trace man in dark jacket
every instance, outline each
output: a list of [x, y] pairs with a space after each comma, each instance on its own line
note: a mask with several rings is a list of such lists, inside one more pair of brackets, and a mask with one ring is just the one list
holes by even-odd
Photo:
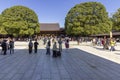
[[34, 53], [37, 53], [37, 51], [39, 43], [38, 44], [37, 39], [35, 39], [34, 46]]
[[6, 55], [7, 49], [7, 45], [6, 40], [3, 40], [2, 44], [1, 44], [3, 55]]

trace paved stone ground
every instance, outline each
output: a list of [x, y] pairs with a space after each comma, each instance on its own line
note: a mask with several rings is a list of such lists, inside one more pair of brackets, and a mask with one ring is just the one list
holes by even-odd
[[[120, 64], [120, 43], [117, 43], [117, 45], [115, 47], [116, 50], [115, 51], [105, 50], [104, 50], [102, 46], [92, 46], [90, 42], [86, 43], [81, 43], [83, 44], [78, 45], [74, 42], [73, 44], [72, 42], [72, 47], [75, 48], [77, 48], [86, 52], [89, 52], [91, 54], [104, 58], [117, 63]], [[110, 45], [109, 48], [110, 50]]]
[[[21, 44], [16, 46], [15, 54], [10, 55], [10, 54], [3, 56], [5, 55], [0, 55], [0, 80], [120, 80], [120, 64], [104, 58], [94, 54], [93, 53], [89, 53], [85, 51], [78, 49], [82, 47], [74, 46], [67, 50], [65, 49], [63, 50], [61, 58], [60, 57], [54, 58], [53, 58], [51, 54], [50, 56], [45, 54], [46, 50], [45, 51], [45, 46], [41, 45], [43, 44], [41, 43], [37, 54], [32, 53], [34, 54], [29, 55], [26, 47], [28, 43], [23, 44], [25, 45], [26, 44], [26, 46], [25, 46], [21, 48], [21, 47], [23, 43], [19, 43]], [[84, 50], [89, 50], [89, 48], [88, 46], [87, 46], [83, 48], [87, 48]], [[90, 48], [90, 49], [94, 51], [95, 48]], [[95, 51], [98, 52], [99, 52], [99, 50]], [[107, 55], [109, 55], [108, 53]]]

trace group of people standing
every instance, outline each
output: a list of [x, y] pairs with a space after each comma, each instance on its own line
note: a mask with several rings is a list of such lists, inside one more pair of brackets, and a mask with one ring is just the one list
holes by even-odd
[[7, 50], [10, 50], [10, 54], [13, 54], [14, 52], [14, 41], [11, 37], [10, 39], [6, 40], [8, 39], [3, 39], [1, 43], [2, 51], [1, 49], [1, 54], [6, 55], [7, 54]]
[[[60, 37], [58, 40], [52, 39], [53, 46], [52, 49], [53, 53], [52, 56], [54, 57], [61, 56], [62, 51], [62, 47], [63, 41]], [[51, 40], [49, 38], [46, 44], [46, 54], [50, 55], [51, 53], [50, 49], [51, 45]], [[68, 48], [69, 48], [69, 40], [67, 40], [69, 39], [65, 40], [65, 47]], [[57, 44], [58, 44], [58, 45], [57, 46]]]
[[[61, 56], [62, 50], [62, 44], [64, 40], [60, 39], [62, 38], [57, 39], [53, 38], [49, 38], [45, 37], [44, 39], [43, 37], [43, 45], [46, 45], [46, 55], [51, 55], [51, 43], [52, 45], [52, 50], [53, 54], [52, 55], [53, 57], [57, 57], [58, 55]], [[34, 47], [34, 53], [37, 53], [39, 42], [38, 44], [37, 40], [36, 38], [34, 43], [33, 44], [32, 40], [30, 40], [28, 45], [29, 49], [27, 50], [29, 50], [29, 54], [31, 54], [33, 49], [33, 45]], [[65, 47], [68, 48], [69, 48], [69, 39], [66, 39], [65, 42]], [[57, 44], [58, 44], [58, 45], [57, 46]]]
[[[53, 55], [52, 53], [53, 57], [59, 56], [58, 55], [58, 53], [60, 57], [61, 56], [62, 50], [62, 44], [65, 43], [65, 46], [68, 50], [69, 46], [69, 39], [65, 39], [63, 40], [62, 38], [54, 39], [56, 38], [50, 39], [51, 38], [46, 38], [43, 40], [43, 44], [46, 45], [46, 55], [50, 55], [51, 53], [51, 43], [52, 45], [52, 51]], [[2, 51], [1, 49], [1, 54], [6, 55], [7, 54], [7, 50], [9, 50], [11, 55], [12, 54], [14, 53], [14, 39], [10, 38], [11, 39], [3, 39], [1, 43]], [[38, 48], [39, 42], [38, 44], [37, 40], [36, 38], [34, 42], [31, 41], [33, 40], [29, 40], [28, 47], [28, 51], [30, 55], [33, 51], [34, 48], [34, 53], [37, 53], [38, 52]]]
[[[115, 51], [115, 48], [116, 42], [115, 38], [109, 38], [103, 37], [105, 38], [93, 38], [92, 42], [93, 44], [94, 45], [103, 46], [103, 49], [106, 50]], [[109, 47], [110, 45], [110, 49]]]
[[29, 50], [29, 54], [31, 54], [33, 49], [33, 45], [34, 47], [34, 53], [37, 53], [39, 42], [38, 44], [37, 39], [35, 39], [34, 45], [32, 41], [33, 40], [30, 40], [28, 46]]

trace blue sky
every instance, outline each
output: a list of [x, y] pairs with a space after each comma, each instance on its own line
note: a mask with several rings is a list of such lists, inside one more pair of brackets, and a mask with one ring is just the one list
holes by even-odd
[[16, 5], [20, 5], [28, 7], [33, 10], [35, 11], [38, 16], [40, 24], [41, 23], [59, 23], [60, 25], [60, 27], [64, 27], [64, 22], [65, 22], [64, 20], [67, 13], [71, 8], [77, 4], [84, 2], [91, 1], [95, 1], [100, 2], [106, 7], [107, 11], [108, 13], [109, 11], [109, 15], [110, 15], [117, 11], [118, 8], [120, 8], [120, 0], [0, 0], [0, 13], [5, 9]]

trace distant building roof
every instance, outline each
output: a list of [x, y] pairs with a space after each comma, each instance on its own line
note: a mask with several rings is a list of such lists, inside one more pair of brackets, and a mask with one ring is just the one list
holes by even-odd
[[[93, 36], [109, 36], [111, 34], [109, 33], [105, 33], [107, 34], [102, 34], [90, 35]], [[116, 36], [120, 35], [120, 32], [112, 32], [113, 37], [114, 36]]]
[[40, 23], [40, 31], [59, 31], [60, 29], [59, 24], [57, 23]]

